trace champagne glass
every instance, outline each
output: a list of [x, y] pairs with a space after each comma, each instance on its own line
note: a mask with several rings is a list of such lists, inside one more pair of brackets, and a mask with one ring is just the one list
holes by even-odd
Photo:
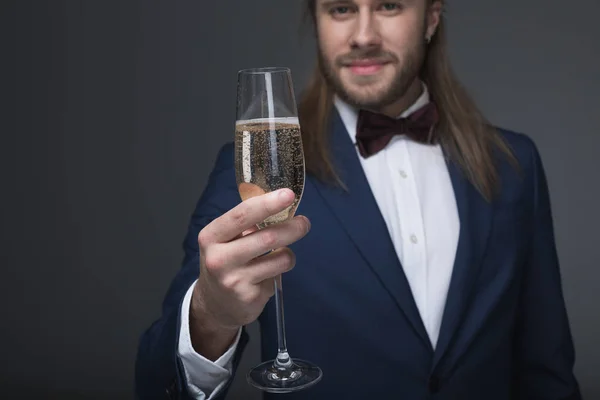
[[[236, 179], [240, 195], [243, 200], [283, 188], [290, 188], [295, 194], [295, 200], [288, 208], [268, 218], [258, 225], [259, 229], [291, 219], [296, 211], [304, 189], [305, 171], [304, 158], [301, 135], [290, 70], [286, 68], [260, 68], [243, 70], [238, 73], [237, 110], [235, 137], [235, 159]], [[317, 383], [322, 377], [322, 370], [310, 362], [291, 358], [287, 349], [285, 333], [283, 297], [281, 275], [274, 279], [277, 330], [278, 336], [278, 351], [276, 359], [262, 363], [249, 371], [247, 375], [248, 382], [255, 387], [267, 392], [278, 393], [287, 393], [307, 388]]]

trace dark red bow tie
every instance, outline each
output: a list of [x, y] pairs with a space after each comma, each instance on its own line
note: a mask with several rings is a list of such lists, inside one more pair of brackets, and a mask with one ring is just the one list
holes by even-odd
[[403, 134], [420, 143], [432, 144], [434, 140], [433, 134], [435, 125], [438, 121], [438, 114], [437, 109], [434, 103], [430, 102], [405, 118], [395, 119], [385, 115], [363, 110], [359, 112], [357, 127], [356, 144], [361, 155], [366, 158], [382, 150], [390, 141], [394, 135]]

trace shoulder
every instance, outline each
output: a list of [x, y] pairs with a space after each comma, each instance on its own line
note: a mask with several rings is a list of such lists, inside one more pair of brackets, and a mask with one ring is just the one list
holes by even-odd
[[221, 146], [218, 151], [214, 160], [213, 165], [208, 177], [208, 181], [205, 190], [205, 194], [208, 192], [227, 190], [231, 190], [232, 187], [236, 189], [235, 176], [234, 143], [228, 142]]
[[508, 146], [513, 153], [514, 156], [521, 165], [525, 164], [531, 161], [531, 156], [538, 152], [537, 146], [532, 138], [528, 135], [524, 133], [515, 131], [500, 127], [494, 127], [496, 131], [501, 138]]
[[498, 169], [503, 198], [528, 198], [538, 190], [541, 183], [543, 187], [546, 183], [546, 179], [542, 160], [537, 146], [534, 140], [527, 134], [500, 127], [494, 127], [496, 131], [510, 152], [513, 159], [516, 163], [510, 161], [509, 157], [504, 153], [498, 157], [498, 161], [497, 165]]
[[234, 151], [234, 147], [233, 143], [226, 143], [220, 147], [210, 173], [205, 187], [197, 204], [196, 213], [206, 213], [209, 208], [211, 213], [218, 213], [226, 211], [236, 205], [239, 201], [235, 174]]
[[[537, 145], [533, 139], [527, 134], [500, 127], [494, 127], [494, 128], [502, 140], [507, 146], [517, 163], [522, 175], [535, 175], [542, 172], [543, 166], [539, 150]], [[501, 169], [506, 162], [501, 162], [500, 165]], [[502, 158], [506, 161], [506, 156]]]
[[214, 167], [215, 171], [225, 170], [234, 168], [234, 142], [228, 142], [221, 146], [217, 154], [217, 155]]

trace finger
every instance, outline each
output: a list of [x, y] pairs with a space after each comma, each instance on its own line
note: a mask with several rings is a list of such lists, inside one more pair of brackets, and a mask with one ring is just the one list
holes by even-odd
[[214, 243], [225, 243], [237, 237], [243, 232], [261, 223], [268, 217], [276, 214], [284, 210], [293, 203], [295, 196], [293, 192], [289, 189], [281, 189], [264, 195], [258, 196], [248, 199], [213, 221], [204, 228], [200, 234], [199, 240], [205, 244]]
[[256, 226], [253, 226], [253, 227], [246, 230], [236, 237], [236, 239], [239, 238], [246, 236], [255, 232], [259, 230], [260, 229]]
[[289, 271], [295, 266], [296, 258], [292, 250], [288, 248], [282, 248], [272, 252], [267, 255], [252, 260], [245, 268], [245, 272], [247, 275], [250, 283], [255, 284], [259, 284], [266, 280], [270, 281], [273, 285], [272, 278]]
[[261, 294], [265, 302], [275, 294], [275, 289], [274, 282], [273, 278], [270, 278], [258, 283], [259, 288], [260, 286]]
[[246, 264], [255, 258], [265, 254], [271, 250], [287, 246], [299, 240], [307, 234], [310, 228], [310, 223], [306, 217], [298, 216], [290, 220], [277, 224], [240, 238], [231, 242], [219, 245], [218, 250], [224, 264], [234, 266]]

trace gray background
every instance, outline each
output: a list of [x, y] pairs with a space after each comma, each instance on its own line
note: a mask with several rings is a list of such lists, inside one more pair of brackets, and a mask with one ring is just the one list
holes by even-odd
[[[183, 257], [180, 247], [192, 209], [205, 184], [219, 147], [233, 136], [236, 70], [252, 66], [289, 65], [300, 88], [313, 64], [314, 44], [299, 37], [299, 1], [164, 1], [3, 1], [0, 10], [3, 109], [1, 121], [2, 242], [1, 261], [0, 398], [13, 398], [17, 389], [24, 398], [132, 398], [133, 362], [140, 333], [159, 315], [160, 302]], [[598, 0], [508, 0], [502, 1], [454, 0], [448, 7], [451, 55], [457, 72], [494, 123], [532, 135], [539, 146], [549, 177], [565, 293], [578, 355], [576, 371], [587, 399], [600, 399], [600, 326], [598, 284], [600, 280], [598, 236], [600, 191], [598, 174], [600, 66]], [[228, 398], [258, 399], [258, 393], [246, 386], [241, 373]], [[257, 328], [252, 326], [252, 341], [241, 366], [242, 372], [258, 361]]]

